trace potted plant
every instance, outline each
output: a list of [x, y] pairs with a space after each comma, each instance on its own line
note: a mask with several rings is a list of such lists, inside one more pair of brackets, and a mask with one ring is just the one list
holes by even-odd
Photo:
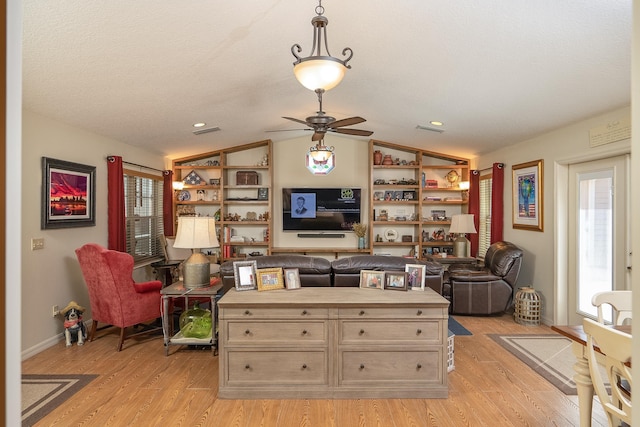
[[366, 245], [365, 240], [365, 238], [367, 227], [365, 224], [359, 223], [355, 223], [352, 225], [352, 229], [358, 238], [358, 249], [365, 249]]

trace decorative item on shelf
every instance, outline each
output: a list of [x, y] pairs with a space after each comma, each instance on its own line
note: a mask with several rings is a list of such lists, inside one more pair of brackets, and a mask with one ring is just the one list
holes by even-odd
[[393, 165], [393, 160], [391, 156], [392, 155], [384, 155], [384, 157], [382, 163], [384, 165]]
[[173, 181], [172, 183], [172, 187], [175, 192], [179, 192], [179, 191], [183, 190], [184, 186], [184, 182], [180, 181]]
[[445, 237], [444, 229], [440, 228], [432, 233], [431, 241], [444, 241], [444, 235]]
[[203, 190], [197, 190], [197, 201], [204, 201], [205, 199], [205, 191]]
[[185, 288], [193, 288], [206, 287], [210, 285], [210, 264], [209, 259], [199, 250], [205, 248], [218, 248], [219, 246], [215, 225], [215, 220], [210, 217], [179, 217], [176, 238], [174, 245], [175, 248], [185, 248], [192, 249], [192, 255], [183, 263], [183, 281]]
[[425, 182], [424, 188], [434, 189], [438, 188], [438, 184], [437, 180], [429, 179], [428, 178]]
[[259, 185], [259, 174], [255, 171], [236, 171], [236, 185]]
[[[344, 61], [334, 57], [329, 53], [326, 29], [329, 20], [323, 16], [325, 9], [321, 4], [321, 0], [315, 9], [317, 16], [313, 17], [311, 21], [314, 31], [313, 43], [311, 53], [308, 57], [301, 58], [297, 55], [303, 50], [299, 44], [295, 44], [291, 47], [291, 51], [296, 60], [293, 64], [295, 77], [306, 88], [313, 91], [320, 89], [325, 91], [333, 88], [341, 82], [348, 68], [352, 67], [346, 63], [353, 57], [353, 52], [351, 48], [347, 47], [342, 50], [343, 56], [349, 54]], [[322, 45], [326, 49], [326, 54], [321, 51]]]
[[373, 164], [376, 165], [380, 165], [382, 162], [383, 153], [379, 150], [375, 150], [373, 154]]
[[459, 215], [452, 215], [451, 226], [449, 230], [450, 233], [457, 233], [458, 235], [454, 242], [454, 248], [453, 255], [457, 257], [466, 257], [470, 256], [470, 243], [464, 234], [471, 233], [477, 233], [474, 222], [474, 214], [457, 214]]
[[386, 209], [381, 209], [379, 215], [377, 219], [379, 221], [388, 221], [388, 213]]
[[447, 180], [448, 184], [449, 182], [449, 187], [453, 187], [455, 184], [460, 178], [460, 174], [456, 171], [452, 169], [443, 177]]
[[187, 190], [182, 190], [178, 192], [177, 196], [177, 200], [180, 201], [189, 201], [191, 198], [190, 192]]
[[195, 300], [193, 308], [186, 310], [180, 315], [179, 320], [180, 330], [183, 336], [189, 338], [196, 338], [200, 339], [210, 337], [212, 336], [212, 318], [211, 311], [207, 309], [203, 309], [199, 307], [199, 302]]
[[358, 238], [358, 249], [364, 249], [366, 248], [366, 244], [365, 237], [367, 228], [366, 224], [358, 223], [353, 223], [352, 225], [352, 229]]
[[402, 242], [411, 242], [413, 241], [413, 237], [410, 235], [402, 235]]
[[205, 182], [202, 177], [199, 176], [195, 171], [196, 170], [192, 170], [183, 180], [185, 184], [192, 185], [201, 185], [205, 183]]
[[398, 237], [398, 233], [396, 230], [392, 229], [387, 229], [384, 234], [388, 242], [395, 242], [395, 241]]
[[540, 324], [541, 310], [542, 308], [540, 296], [534, 288], [530, 287], [521, 287], [516, 293], [514, 299], [515, 302], [514, 307], [514, 318], [515, 322], [523, 325], [532, 326]]
[[461, 191], [462, 201], [467, 201], [468, 199], [470, 186], [470, 182], [468, 181], [460, 181], [458, 185]]

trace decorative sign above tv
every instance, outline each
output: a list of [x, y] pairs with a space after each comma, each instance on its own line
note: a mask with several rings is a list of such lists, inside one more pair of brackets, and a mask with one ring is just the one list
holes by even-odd
[[351, 231], [352, 224], [361, 222], [361, 188], [283, 188], [283, 231], [309, 230], [314, 231]]

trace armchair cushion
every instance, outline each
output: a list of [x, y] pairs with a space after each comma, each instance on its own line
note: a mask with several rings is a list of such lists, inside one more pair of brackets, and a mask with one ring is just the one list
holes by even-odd
[[134, 288], [137, 293], [145, 293], [154, 291], [158, 291], [162, 289], [162, 282], [157, 280], [152, 281], [135, 283], [133, 284]]

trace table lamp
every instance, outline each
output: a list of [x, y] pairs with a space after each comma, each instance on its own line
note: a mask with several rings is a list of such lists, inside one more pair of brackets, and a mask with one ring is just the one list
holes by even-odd
[[203, 248], [217, 248], [219, 245], [215, 225], [215, 221], [213, 217], [179, 217], [176, 238], [174, 244], [174, 248], [187, 248], [192, 250], [192, 255], [183, 263], [183, 283], [186, 288], [193, 288], [206, 287], [210, 285], [210, 263], [209, 258], [199, 251]]
[[470, 243], [464, 234], [469, 233], [477, 233], [474, 222], [474, 214], [459, 214], [452, 216], [451, 225], [449, 229], [449, 233], [458, 233], [458, 237], [454, 240], [454, 246], [453, 255], [457, 257], [466, 257], [470, 256]]

